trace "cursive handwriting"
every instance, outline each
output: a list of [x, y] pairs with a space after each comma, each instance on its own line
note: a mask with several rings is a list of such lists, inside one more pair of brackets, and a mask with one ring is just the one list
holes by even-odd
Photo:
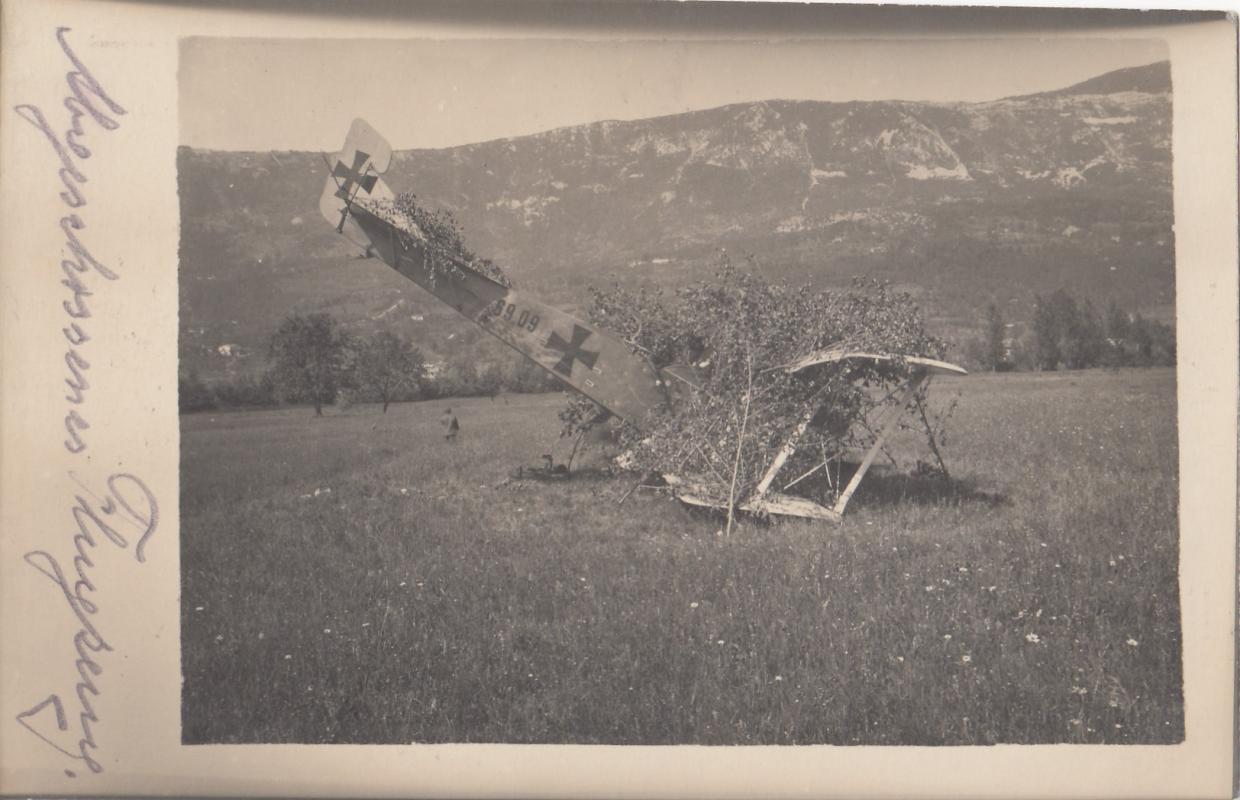
[[[70, 46], [65, 38], [70, 28], [60, 27], [56, 32], [57, 42], [72, 68], [66, 74], [67, 93], [62, 103], [69, 113], [68, 128], [59, 136], [39, 107], [31, 104], [17, 104], [13, 110], [42, 134], [55, 152], [60, 165], [58, 175], [63, 188], [59, 197], [68, 208], [77, 210], [87, 207], [87, 200], [81, 186], [89, 181], [80, 164], [91, 157], [91, 151], [83, 142], [88, 119], [107, 132], [120, 127], [112, 115], [123, 115], [127, 112], [111, 98]], [[82, 453], [88, 446], [82, 432], [91, 427], [82, 412], [90, 384], [85, 376], [91, 365], [80, 350], [91, 338], [80, 321], [93, 316], [86, 300], [94, 294], [83, 276], [90, 270], [107, 281], [115, 281], [119, 276], [95, 258], [78, 235], [87, 225], [76, 211], [61, 217], [60, 224], [68, 257], [61, 260], [62, 282], [71, 295], [62, 305], [69, 323], [61, 330], [68, 344], [64, 357], [69, 377], [64, 378], [69, 390], [64, 399], [71, 405], [63, 418], [67, 436], [63, 443], [69, 453]]]
[[[101, 498], [78, 481], [85, 494], [77, 494], [71, 511], [75, 527], [72, 539], [74, 555], [68, 572], [50, 552], [42, 550], [27, 551], [23, 559], [55, 585], [79, 627], [73, 637], [75, 665], [79, 679], [74, 688], [78, 709], [76, 730], [70, 734], [70, 725], [60, 694], [51, 694], [17, 715], [17, 721], [31, 733], [61, 754], [84, 763], [92, 773], [103, 772], [103, 767], [92, 754], [97, 748], [93, 726], [100, 721], [92, 700], [101, 694], [95, 679], [104, 672], [96, 654], [114, 650], [96, 627], [95, 617], [100, 612], [96, 597], [97, 587], [90, 571], [96, 566], [91, 554], [100, 544], [109, 543], [120, 549], [127, 549], [132, 539], [135, 560], [145, 562], [145, 546], [159, 524], [158, 506], [154, 496], [140, 479], [128, 473], [116, 473], [106, 480], [107, 491]], [[54, 712], [50, 725], [45, 710]], [[76, 777], [74, 770], [66, 769], [68, 777]]]
[[[138, 563], [146, 561], [146, 546], [159, 525], [158, 503], [143, 481], [131, 473], [110, 474], [100, 497], [71, 470], [68, 475], [81, 487], [69, 509], [72, 517], [71, 560], [63, 564], [50, 550], [38, 549], [25, 553], [24, 561], [53, 584], [77, 627], [72, 639], [77, 679], [71, 693], [39, 693], [42, 698], [15, 716], [17, 723], [56, 752], [95, 773], [103, 772], [94, 727], [101, 721], [95, 704], [101, 695], [102, 655], [114, 650], [99, 628], [100, 601], [94, 572], [96, 551], [101, 545], [131, 552]], [[66, 319], [62, 332], [67, 345], [63, 357], [67, 378], [64, 448], [74, 455], [85, 452], [89, 445], [83, 433], [91, 427], [84, 413], [88, 395], [91, 364], [83, 352], [92, 338], [84, 322], [92, 317], [93, 275], [105, 281], [117, 281], [118, 275], [94, 256], [80, 234], [88, 227], [81, 211], [89, 205], [82, 187], [89, 181], [82, 165], [93, 155], [84, 138], [91, 127], [113, 132], [120, 126], [115, 117], [127, 113], [107, 92], [67, 42], [68, 27], [57, 28], [56, 41], [68, 62], [62, 106], [69, 112], [66, 127], [59, 134], [40, 107], [21, 103], [12, 109], [37, 130], [50, 145], [58, 161], [59, 197], [68, 210], [58, 221], [63, 235], [60, 282], [69, 292], [62, 305]], [[76, 777], [76, 770], [65, 768], [65, 775]]]

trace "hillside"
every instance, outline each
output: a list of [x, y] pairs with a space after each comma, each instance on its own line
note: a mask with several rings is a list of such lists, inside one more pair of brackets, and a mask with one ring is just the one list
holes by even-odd
[[[1075, 294], [1164, 316], [1175, 300], [1171, 177], [1171, 92], [1169, 68], [1165, 62], [1104, 75], [1058, 91], [980, 103], [762, 101], [634, 121], [605, 121], [517, 138], [396, 154], [387, 178], [396, 190], [414, 190], [425, 204], [455, 213], [473, 250], [501, 264], [515, 282], [567, 307], [581, 306], [590, 286], [619, 281], [674, 286], [708, 275], [717, 249], [753, 255], [770, 276], [821, 286], [842, 284], [858, 273], [887, 278], [918, 293], [933, 324], [945, 334], [976, 324], [987, 301], [1001, 302], [1015, 320], [1027, 315], [1033, 294], [1065, 286]], [[178, 154], [182, 228], [181, 273], [181, 363], [207, 377], [260, 367], [268, 334], [288, 313], [327, 309], [359, 332], [388, 325], [440, 356], [469, 346], [478, 336], [470, 326], [375, 260], [360, 260], [318, 215], [317, 202], [327, 168], [321, 154], [198, 151], [183, 147]]]
[[1049, 96], [1060, 95], [1107, 94], [1126, 92], [1159, 93], [1169, 91], [1170, 85], [1170, 63], [1165, 61], [1137, 67], [1121, 69], [1109, 72], [1063, 89], [1042, 94]]

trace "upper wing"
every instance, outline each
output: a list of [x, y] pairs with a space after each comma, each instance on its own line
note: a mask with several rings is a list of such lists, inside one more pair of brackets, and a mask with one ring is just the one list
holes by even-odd
[[916, 356], [903, 356], [890, 354], [853, 351], [837, 348], [827, 348], [806, 355], [788, 364], [781, 365], [773, 369], [783, 369], [789, 372], [796, 372], [819, 364], [851, 360], [901, 361], [913, 365], [921, 371], [933, 374], [956, 375], [966, 375], [968, 371], [957, 365], [939, 360]]

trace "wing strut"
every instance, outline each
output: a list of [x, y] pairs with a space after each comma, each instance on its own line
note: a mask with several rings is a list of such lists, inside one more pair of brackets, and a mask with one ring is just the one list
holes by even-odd
[[802, 417], [792, 434], [786, 441], [755, 489], [755, 496], [760, 497], [766, 494], [771, 484], [788, 459], [795, 451], [799, 440], [803, 436], [818, 410], [817, 404], [811, 403], [810, 407]]
[[916, 393], [930, 379], [930, 372], [920, 371], [910, 379], [895, 406], [857, 470], [844, 490], [840, 495], [833, 509], [836, 514], [842, 515], [853, 494], [856, 490], [873, 462], [883, 443], [895, 428], [902, 417], [905, 409]]

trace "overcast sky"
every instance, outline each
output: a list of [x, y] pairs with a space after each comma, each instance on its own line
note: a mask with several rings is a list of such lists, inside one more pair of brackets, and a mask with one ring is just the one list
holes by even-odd
[[196, 147], [235, 150], [337, 150], [353, 117], [363, 116], [398, 148], [451, 146], [606, 119], [636, 119], [759, 99], [977, 101], [1060, 88], [1114, 69], [1166, 59], [1162, 41], [1115, 39], [737, 42], [595, 42], [552, 40], [283, 40], [194, 38], [182, 42], [180, 113], [182, 143]]

